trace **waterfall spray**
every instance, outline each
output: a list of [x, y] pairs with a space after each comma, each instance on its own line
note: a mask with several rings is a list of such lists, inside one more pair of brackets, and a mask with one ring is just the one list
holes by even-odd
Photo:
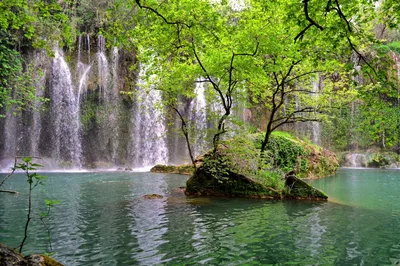
[[82, 156], [80, 133], [79, 103], [75, 94], [72, 82], [70, 70], [63, 56], [63, 52], [56, 48], [53, 62], [51, 88], [51, 98], [50, 107], [51, 121], [53, 132], [51, 141], [52, 145], [52, 158], [61, 161], [66, 161], [70, 163], [72, 167], [81, 168], [81, 154]]

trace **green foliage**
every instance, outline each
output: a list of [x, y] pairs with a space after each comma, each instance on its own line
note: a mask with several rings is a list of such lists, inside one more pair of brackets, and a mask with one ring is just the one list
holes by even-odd
[[373, 167], [377, 168], [385, 166], [387, 166], [390, 162], [384, 155], [380, 153], [376, 153], [373, 157], [371, 161], [368, 162], [368, 167]]
[[397, 41], [393, 42], [381, 45], [378, 45], [375, 47], [380, 54], [385, 54], [391, 51], [395, 52], [399, 54], [400, 54], [400, 41]]
[[[287, 172], [295, 169], [298, 162], [298, 158], [307, 155], [307, 151], [300, 145], [286, 137], [278, 134], [276, 134], [271, 135], [269, 143], [267, 145], [267, 151], [266, 156], [270, 156], [273, 160], [275, 166], [280, 168]], [[306, 162], [300, 163], [300, 167], [306, 167]]]
[[217, 154], [214, 156], [211, 154], [207, 154], [204, 158], [203, 165], [202, 163], [201, 169], [203, 170], [209, 175], [216, 179], [220, 182], [222, 183], [224, 180], [228, 180], [229, 178], [230, 171], [232, 171], [232, 163], [231, 159], [227, 156], [224, 156]]
[[31, 66], [27, 65], [22, 58], [21, 53], [29, 49], [38, 48], [45, 49], [50, 55], [55, 43], [72, 47], [76, 39], [76, 29], [58, 1], [53, 0], [49, 1], [41, 0], [30, 1], [14, 0], [5, 0], [0, 2], [0, 108], [4, 107], [16, 114], [21, 111], [34, 107], [35, 100], [44, 101], [42, 98], [36, 99], [36, 94], [34, 73], [39, 71]]

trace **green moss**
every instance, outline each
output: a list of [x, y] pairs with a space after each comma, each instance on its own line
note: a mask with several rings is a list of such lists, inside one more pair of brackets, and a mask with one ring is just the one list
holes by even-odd
[[288, 176], [286, 180], [286, 189], [284, 194], [286, 198], [290, 198], [311, 199], [318, 199], [325, 200], [328, 198], [326, 194], [314, 188], [313, 187], [302, 180], [299, 179], [294, 176]]
[[301, 177], [318, 177], [335, 173], [338, 166], [335, 155], [315, 145], [300, 140], [286, 133], [278, 133], [271, 136], [271, 143], [265, 156], [260, 157], [260, 141], [264, 134], [252, 134], [245, 136], [239, 136], [222, 142], [218, 147], [216, 154], [208, 153], [203, 156], [199, 166], [193, 176], [188, 180], [186, 192], [189, 195], [239, 196], [244, 197], [279, 198], [283, 196], [293, 198], [311, 198], [326, 199], [327, 196], [303, 182], [303, 186], [297, 187], [288, 194], [285, 183], [285, 173], [295, 170]]
[[191, 175], [193, 174], [194, 170], [192, 165], [180, 165], [176, 166], [172, 165], [160, 165], [160, 164], [155, 166], [149, 171], [157, 173], [170, 173], [174, 174]]
[[390, 164], [390, 160], [384, 155], [380, 153], [376, 153], [373, 157], [368, 163], [368, 167], [371, 167], [378, 168], [386, 166]]
[[187, 181], [186, 194], [191, 195], [224, 196], [247, 197], [268, 198], [281, 198], [281, 193], [258, 182], [242, 175], [231, 172], [227, 178], [223, 180], [216, 179], [208, 174], [204, 169], [198, 169], [192, 177]]
[[44, 265], [47, 266], [64, 266], [53, 259], [47, 256], [43, 255], [41, 255], [44, 260]]

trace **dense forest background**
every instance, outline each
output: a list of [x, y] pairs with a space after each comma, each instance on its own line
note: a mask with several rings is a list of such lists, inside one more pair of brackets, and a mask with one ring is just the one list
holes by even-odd
[[[50, 103], [45, 94], [38, 96], [36, 84], [43, 74], [32, 58], [31, 51], [45, 51], [49, 58], [56, 56], [55, 47], [61, 47], [69, 64], [81, 56], [83, 39], [88, 40], [86, 53], [97, 50], [99, 35], [104, 40], [106, 49], [111, 52], [114, 46], [120, 48], [122, 76], [118, 95], [128, 105], [134, 96], [140, 76], [147, 89], [161, 91], [165, 116], [171, 114], [185, 122], [184, 110], [188, 100], [196, 97], [195, 83], [203, 83], [206, 89], [207, 101], [215, 114], [208, 116], [210, 127], [205, 135], [215, 142], [225, 133], [235, 129], [242, 131], [243, 120], [251, 132], [260, 129], [267, 132], [263, 145], [267, 144], [269, 134], [276, 129], [289, 131], [337, 151], [365, 149], [381, 149], [400, 152], [400, 34], [398, 30], [400, 14], [400, 4], [395, 1], [340, 0], [312, 1], [281, 0], [277, 1], [200, 1], [188, 0], [170, 1], [76, 0], [42, 1], [4, 0], [0, 4], [0, 107], [4, 118], [9, 111], [17, 116], [27, 111], [44, 112]], [[80, 108], [82, 125], [90, 128], [90, 123], [101, 123], [100, 119], [93, 120], [93, 116], [106, 113], [97, 109], [96, 103], [99, 99], [95, 97]], [[91, 90], [101, 93], [101, 85], [95, 85]], [[240, 116], [234, 114], [239, 107], [242, 111]]]

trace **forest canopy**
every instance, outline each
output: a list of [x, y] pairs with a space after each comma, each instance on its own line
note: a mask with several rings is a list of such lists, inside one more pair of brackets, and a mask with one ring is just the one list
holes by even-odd
[[179, 111], [182, 105], [182, 97], [194, 98], [193, 84], [201, 82], [207, 86], [209, 101], [219, 105], [213, 134], [214, 144], [227, 130], [226, 124], [235, 118], [231, 114], [240, 103], [253, 110], [260, 110], [266, 118], [264, 148], [272, 131], [285, 125], [305, 121], [322, 121], [326, 130], [325, 142], [336, 148], [367, 147], [372, 143], [385, 147], [396, 149], [399, 145], [399, 104], [398, 77], [395, 67], [400, 37], [398, 30], [400, 13], [399, 4], [395, 1], [340, 0], [310, 1], [279, 0], [275, 1], [206, 1], [184, 0], [167, 2], [154, 0], [114, 1], [71, 0], [67, 1], [17, 1], [5, 0], [0, 3], [0, 49], [1, 53], [0, 105], [17, 111], [32, 107], [35, 96], [33, 85], [35, 77], [29, 72], [30, 66], [25, 63], [24, 56], [30, 49], [45, 49], [50, 56], [55, 44], [71, 52], [75, 51], [78, 36], [82, 34], [105, 35], [108, 47], [117, 46], [135, 55], [136, 60], [130, 69], [137, 72], [140, 68], [145, 79], [151, 79], [152, 88], [163, 91], [165, 105]]

